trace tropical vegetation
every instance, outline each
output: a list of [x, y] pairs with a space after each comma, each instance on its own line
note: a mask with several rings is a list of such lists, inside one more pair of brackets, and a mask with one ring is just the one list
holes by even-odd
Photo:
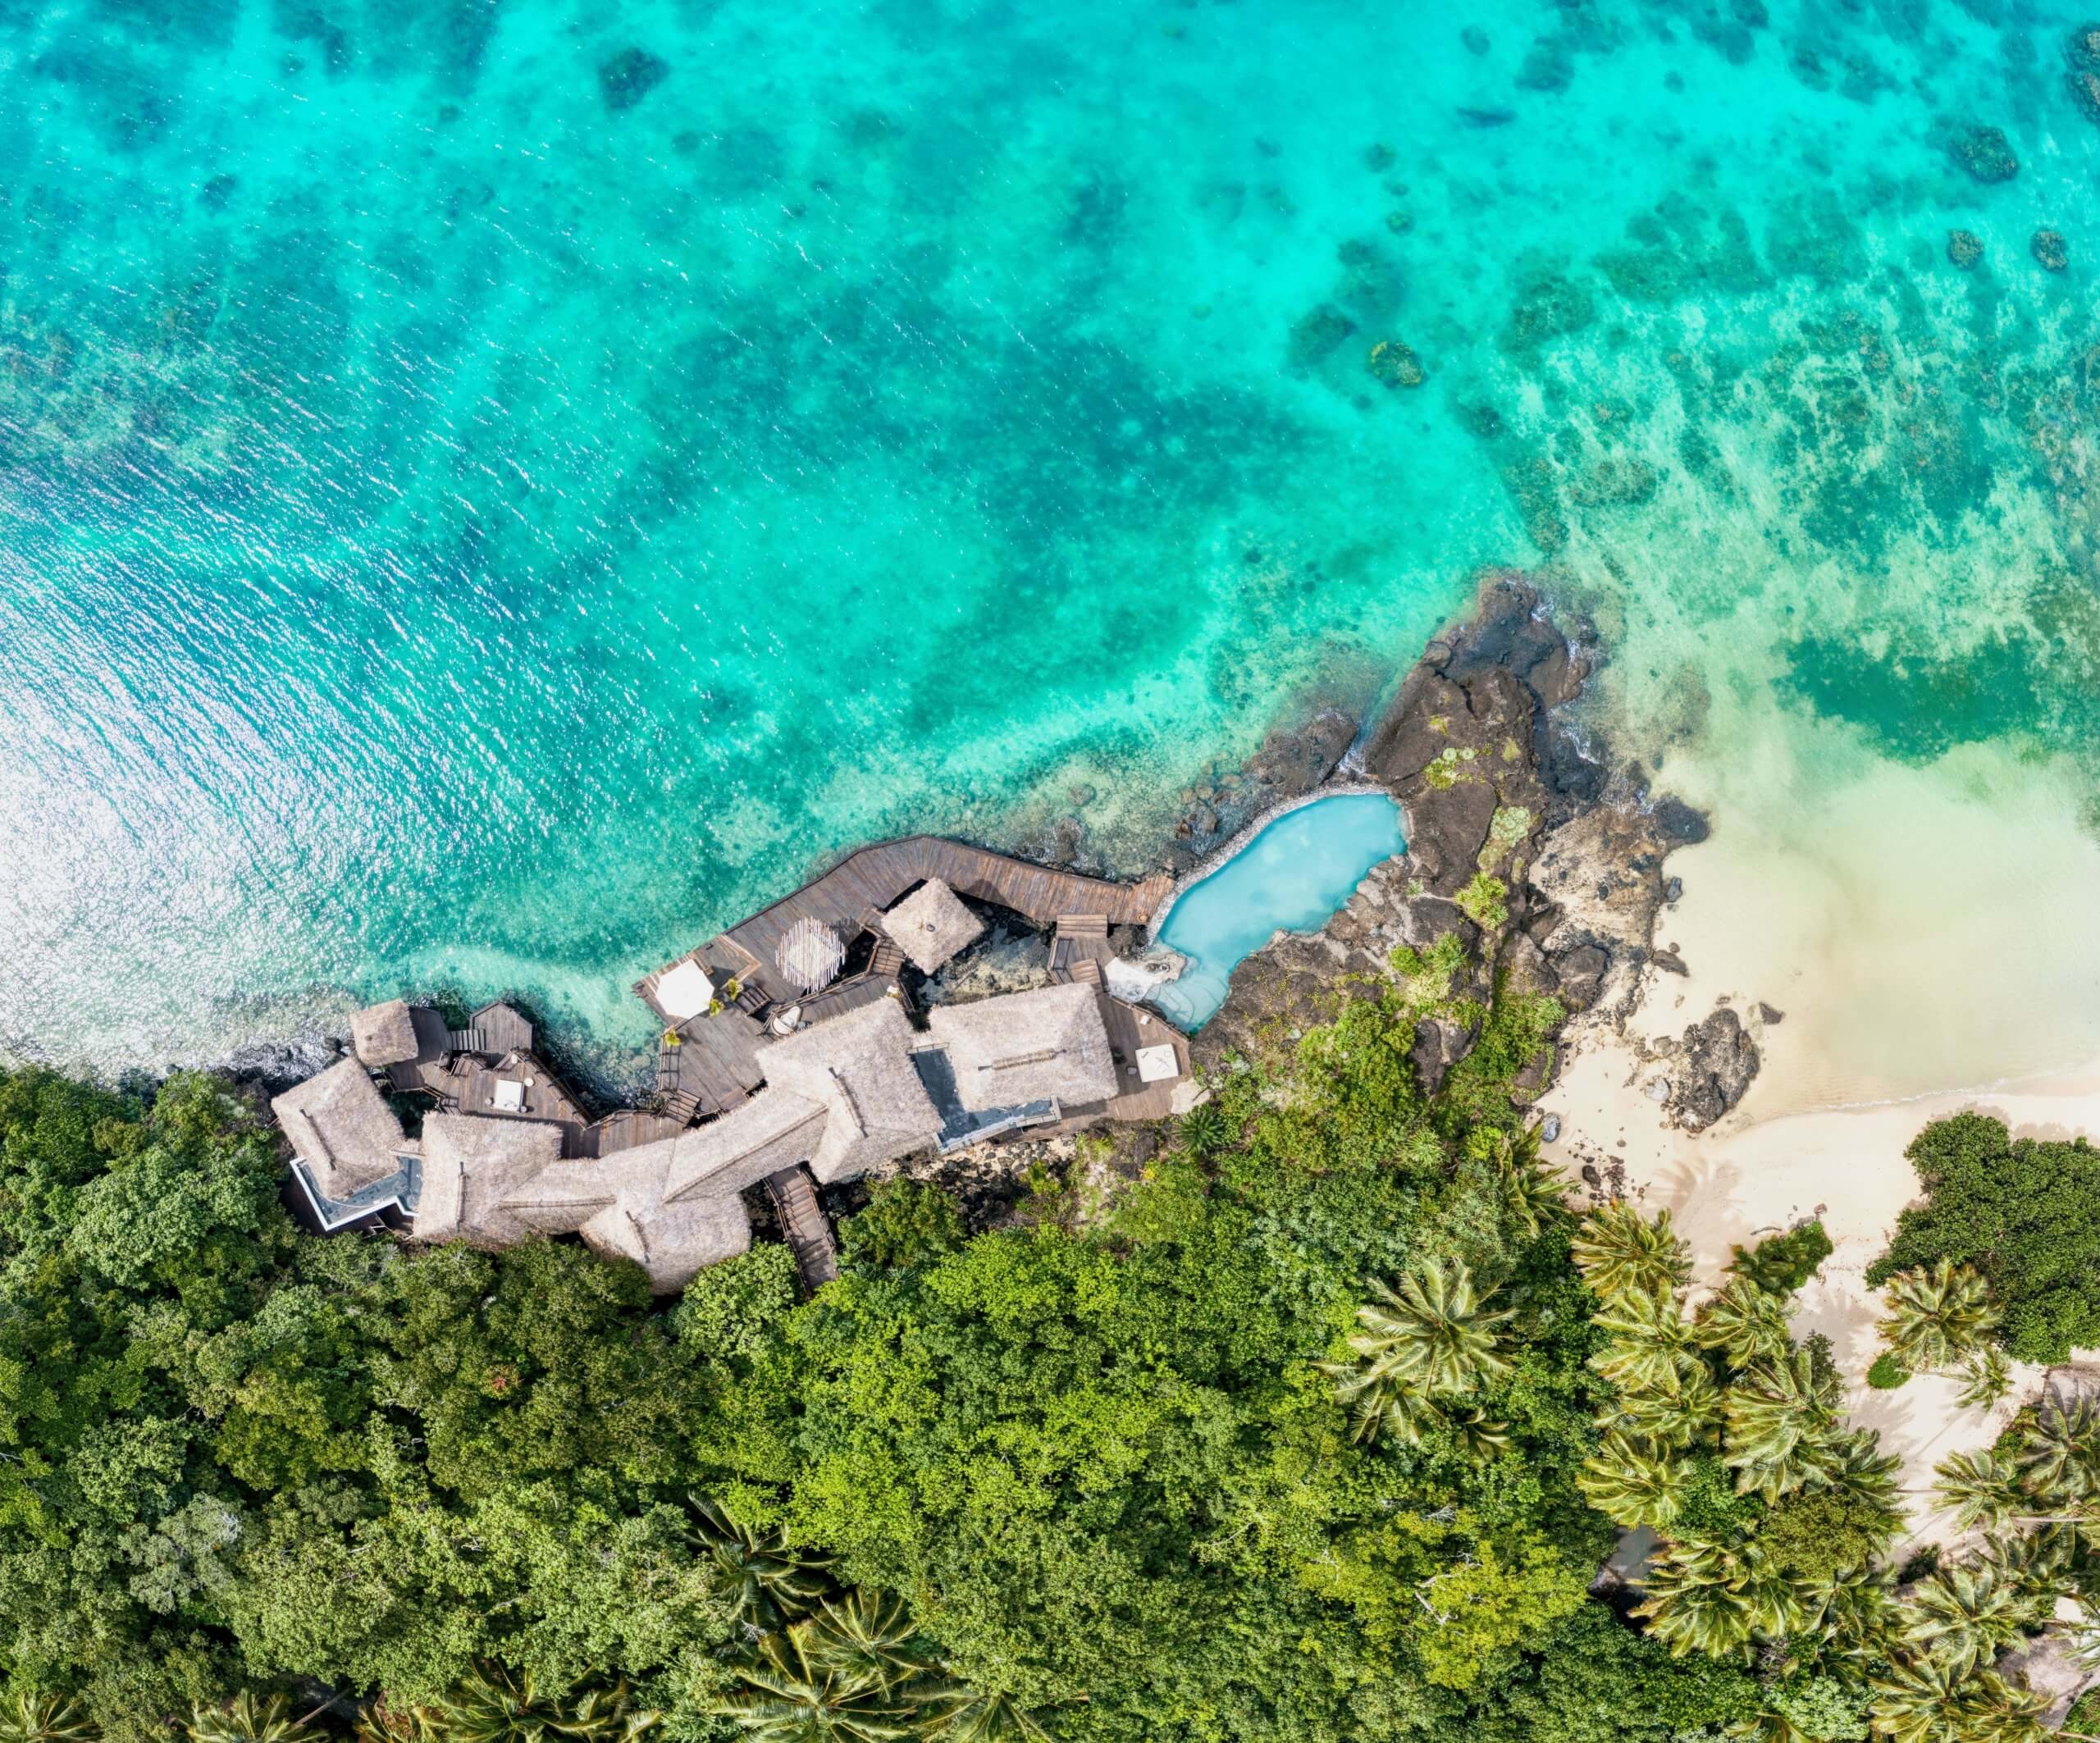
[[[1898, 1519], [1889, 1461], [1846, 1418], [1827, 1349], [1791, 1335], [1785, 1283], [1813, 1242], [1760, 1252], [1694, 1308], [1688, 1257], [1665, 1217], [1608, 1202], [1578, 1216], [1509, 1093], [1558, 1020], [1549, 1001], [1473, 992], [1445, 947], [1398, 955], [1394, 986], [1230, 1070], [1178, 1126], [1094, 1144], [1069, 1183], [1047, 1174], [1001, 1226], [972, 1233], [939, 1190], [895, 1181], [843, 1224], [841, 1276], [805, 1302], [785, 1248], [764, 1244], [660, 1302], [637, 1271], [557, 1241], [495, 1253], [299, 1234], [280, 1208], [281, 1157], [248, 1107], [203, 1076], [125, 1096], [30, 1070], [0, 1079], [0, 1739], [535, 1743], [690, 1740], [1344, 1743], [1709, 1743], [1720, 1737], [2010, 1743], [2035, 1735], [2031, 1700], [1999, 1663], [2057, 1591], [2083, 1591], [2100, 1430], [2075, 1399], [2027, 1412], [2014, 1443], [1945, 1471], [1946, 1501], [1993, 1545], [1901, 1588], [1883, 1567]], [[1473, 1029], [1478, 1045], [1431, 1097], [1408, 1060], [1427, 1015]], [[1621, 1528], [1655, 1534], [1646, 1566]]]
[[1975, 1332], [2020, 1362], [2053, 1364], [2066, 1361], [2072, 1348], [2100, 1346], [2100, 1154], [2083, 1138], [2067, 1142], [2012, 1138], [2002, 1120], [1972, 1111], [1928, 1125], [1906, 1150], [1924, 1187], [1922, 1200], [1902, 1212], [1892, 1245], [1868, 1271], [1867, 1281], [1879, 1286], [1906, 1274], [1937, 1275], [1942, 1263], [1979, 1277], [1997, 1316]]

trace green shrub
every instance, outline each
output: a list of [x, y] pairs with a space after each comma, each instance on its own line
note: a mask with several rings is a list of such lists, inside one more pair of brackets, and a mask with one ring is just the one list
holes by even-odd
[[1894, 1241], [1865, 1274], [1870, 1285], [1943, 1257], [1974, 1265], [1988, 1281], [2004, 1314], [2003, 1342], [2014, 1358], [2045, 1365], [2064, 1362], [2073, 1348], [2100, 1344], [2100, 1155], [2083, 1138], [2070, 1143], [2012, 1138], [2002, 1120], [1966, 1112], [1928, 1125], [1906, 1152], [1923, 1181], [1924, 1200], [1901, 1214]]
[[1792, 1294], [1810, 1280], [1833, 1248], [1819, 1219], [1811, 1220], [1787, 1232], [1768, 1238], [1751, 1251], [1736, 1245], [1728, 1270], [1746, 1278], [1769, 1293], [1783, 1297]]
[[1484, 871], [1477, 873], [1454, 897], [1455, 906], [1485, 931], [1496, 931], [1508, 921], [1507, 886], [1500, 878]]
[[1911, 1376], [1910, 1371], [1890, 1353], [1882, 1352], [1870, 1367], [1866, 1377], [1869, 1387], [1880, 1390], [1893, 1390], [1905, 1385]]

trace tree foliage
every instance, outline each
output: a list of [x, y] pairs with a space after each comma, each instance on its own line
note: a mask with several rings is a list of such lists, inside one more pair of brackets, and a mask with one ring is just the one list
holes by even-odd
[[2082, 1138], [2069, 1143], [2012, 1138], [2002, 1121], [1979, 1113], [1963, 1113], [1928, 1125], [1906, 1151], [1923, 1183], [1924, 1199], [1902, 1212], [1891, 1247], [1866, 1273], [1872, 1285], [1945, 1262], [1973, 1266], [1987, 1282], [2003, 1316], [2002, 1337], [2009, 1353], [2019, 1361], [2052, 1364], [2066, 1361], [2072, 1348], [2100, 1345], [2100, 1154]]
[[[1978, 1521], [2006, 1529], [2038, 1507], [2066, 1516], [1900, 1600], [1873, 1564], [1895, 1529], [1888, 1462], [1843, 1421], [1825, 1351], [1789, 1337], [1782, 1280], [1746, 1275], [1691, 1313], [1687, 1254], [1663, 1220], [1608, 1206], [1577, 1225], [1509, 1095], [1552, 1027], [1547, 1003], [1496, 996], [1461, 1011], [1445, 947], [1261, 1064], [1223, 1075], [1207, 1107], [1132, 1155], [1112, 1193], [1041, 1193], [1003, 1226], [972, 1236], [938, 1190], [892, 1183], [845, 1225], [840, 1277], [802, 1302], [784, 1248], [761, 1248], [659, 1302], [638, 1271], [559, 1241], [494, 1253], [298, 1234], [278, 1206], [281, 1161], [250, 1113], [208, 1079], [177, 1077], [144, 1102], [33, 1071], [0, 1075], [0, 1656], [13, 1697], [0, 1733], [71, 1743], [297, 1727], [326, 1695], [370, 1743], [523, 1741], [947, 1738], [952, 1743], [1340, 1743], [1367, 1736], [1433, 1743], [1653, 1743], [1732, 1727], [1909, 1722], [1929, 1686], [1978, 1716], [2025, 1699], [1988, 1661], [2046, 1592], [2077, 1578], [2098, 1437], [2075, 1400], [2024, 1415], [2017, 1442], [1948, 1478]], [[1665, 1546], [1624, 1617], [1587, 1595], [1619, 1522], [1661, 1532]], [[1418, 1020], [1431, 1009], [1478, 1024], [1482, 1044], [1428, 1097], [1408, 1062]]]

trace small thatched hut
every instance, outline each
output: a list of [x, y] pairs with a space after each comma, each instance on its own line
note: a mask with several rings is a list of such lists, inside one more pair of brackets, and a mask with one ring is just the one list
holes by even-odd
[[360, 1010], [350, 1017], [352, 1047], [358, 1061], [375, 1070], [412, 1061], [418, 1056], [419, 1047], [413, 1012], [405, 1001], [394, 1000]]
[[921, 971], [930, 975], [984, 934], [984, 928], [947, 883], [939, 878], [929, 878], [883, 916], [883, 930]]

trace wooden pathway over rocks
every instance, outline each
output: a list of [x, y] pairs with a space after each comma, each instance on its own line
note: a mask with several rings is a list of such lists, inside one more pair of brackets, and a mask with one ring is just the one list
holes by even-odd
[[[863, 847], [809, 883], [726, 931], [719, 940], [743, 960], [746, 980], [756, 979], [769, 999], [792, 1003], [801, 992], [779, 973], [774, 951], [789, 928], [806, 918], [828, 924], [849, 944], [913, 887], [937, 877], [964, 897], [1007, 908], [1048, 928], [1065, 916], [1099, 916], [1107, 925], [1144, 924], [1171, 892], [1175, 880], [1166, 874], [1129, 884], [1053, 869], [972, 845], [932, 836], [916, 836]], [[668, 1024], [672, 1020], [654, 997], [655, 987], [676, 962], [645, 978], [635, 990]], [[706, 946], [685, 957], [708, 960]]]

